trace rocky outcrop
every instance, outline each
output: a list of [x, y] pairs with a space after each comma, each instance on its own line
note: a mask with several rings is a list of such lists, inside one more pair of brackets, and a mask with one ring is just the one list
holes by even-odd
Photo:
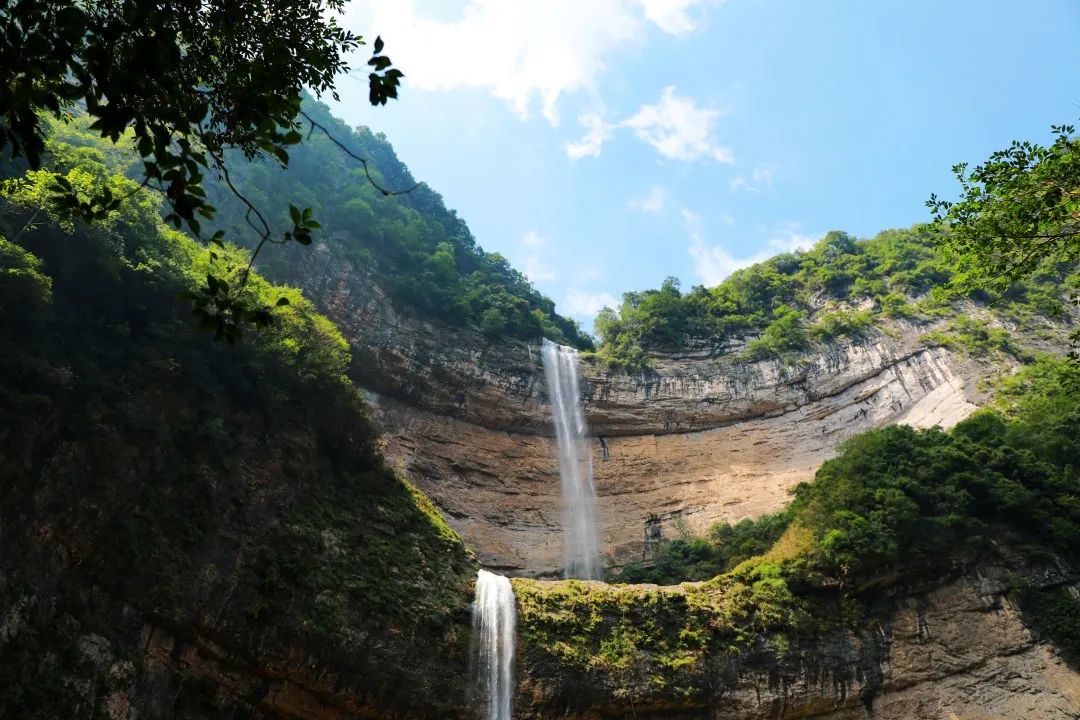
[[[1001, 357], [995, 367], [919, 341], [928, 326], [899, 320], [864, 337], [836, 342], [790, 366], [779, 360], [752, 362], [738, 361], [738, 342], [715, 354], [705, 352], [657, 357], [652, 371], [637, 374], [609, 373], [593, 360], [583, 363], [585, 406], [592, 432], [602, 551], [609, 565], [642, 558], [646, 515], [659, 515], [665, 536], [704, 531], [714, 522], [759, 515], [782, 508], [793, 485], [808, 479], [844, 438], [893, 422], [949, 427], [972, 412], [983, 399], [980, 381], [1009, 367]], [[306, 289], [350, 339], [355, 359], [353, 377], [367, 392], [391, 459], [438, 504], [485, 565], [513, 574], [558, 574], [562, 562], [559, 485], [539, 349], [518, 341], [493, 342], [478, 333], [450, 328], [396, 311], [376, 285], [323, 253]]]
[[[701, 659], [690, 690], [673, 692], [667, 678], [636, 674], [632, 666], [607, 667], [601, 662], [592, 673], [563, 669], [550, 653], [525, 641], [515, 717], [540, 719], [553, 716], [597, 720], [603, 718], [760, 720], [813, 718], [817, 720], [990, 720], [1067, 720], [1080, 714], [1080, 673], [1032, 634], [1006, 590], [1005, 579], [1011, 571], [999, 566], [984, 566], [949, 580], [935, 581], [894, 597], [890, 610], [857, 631], [836, 631], [794, 641], [782, 651], [762, 642], [745, 652]], [[568, 611], [582, 613], [587, 601]], [[1068, 582], [1059, 575], [1043, 582]], [[625, 678], [640, 678], [627, 687]]]

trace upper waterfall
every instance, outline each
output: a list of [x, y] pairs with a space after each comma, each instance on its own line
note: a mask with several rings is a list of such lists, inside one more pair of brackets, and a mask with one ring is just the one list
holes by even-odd
[[601, 574], [596, 527], [596, 499], [593, 478], [592, 458], [587, 438], [588, 430], [581, 401], [577, 350], [543, 339], [542, 354], [549, 398], [557, 439], [559, 469], [563, 500], [564, 572], [566, 578], [601, 579]]

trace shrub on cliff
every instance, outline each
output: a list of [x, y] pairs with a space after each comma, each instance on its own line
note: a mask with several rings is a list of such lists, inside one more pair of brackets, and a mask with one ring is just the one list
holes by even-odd
[[745, 560], [764, 553], [778, 540], [790, 524], [791, 511], [782, 511], [753, 519], [744, 519], [735, 524], [718, 522], [711, 527], [707, 537], [680, 538], [660, 545], [655, 558], [648, 562], [630, 563], [622, 567], [614, 576], [613, 581], [623, 583], [651, 583], [669, 585], [681, 582], [707, 580], [731, 569]]

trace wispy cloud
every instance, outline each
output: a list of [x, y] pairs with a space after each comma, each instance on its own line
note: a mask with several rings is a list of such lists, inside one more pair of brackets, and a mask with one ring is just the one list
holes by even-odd
[[631, 198], [627, 203], [630, 208], [645, 212], [655, 213], [661, 211], [665, 208], [668, 192], [665, 187], [658, 185], [650, 186], [648, 193], [643, 198]]
[[731, 148], [718, 145], [714, 138], [714, 126], [723, 113], [719, 109], [699, 107], [694, 99], [678, 96], [675, 85], [663, 89], [658, 103], [642, 105], [634, 115], [623, 122], [625, 126], [633, 130], [637, 137], [651, 145], [663, 156], [675, 160], [690, 161], [710, 159], [723, 163], [733, 162], [734, 158]]
[[388, 53], [407, 74], [406, 84], [422, 90], [445, 91], [477, 87], [508, 103], [516, 114], [527, 119], [536, 107], [553, 126], [559, 122], [559, 103], [562, 96], [593, 87], [606, 68], [605, 58], [619, 46], [642, 42], [650, 23], [675, 36], [691, 32], [697, 23], [689, 11], [702, 0], [640, 0], [636, 4], [622, 0], [469, 0], [455, 19], [448, 19], [412, 0], [370, 0], [371, 25], [357, 30], [376, 29], [387, 42]]
[[548, 244], [547, 239], [534, 229], [530, 229], [522, 235], [519, 242], [529, 250], [520, 261], [521, 271], [532, 283], [545, 283], [554, 282], [558, 279], [558, 275], [547, 260], [541, 254], [540, 249]]
[[687, 209], [682, 210], [685, 227], [690, 239], [689, 252], [693, 260], [695, 274], [707, 286], [717, 285], [736, 270], [747, 267], [781, 253], [809, 249], [816, 241], [816, 237], [800, 232], [798, 224], [790, 222], [781, 223], [770, 232], [762, 249], [749, 256], [736, 257], [721, 246], [711, 246], [707, 244], [704, 234], [703, 223], [701, 216]]
[[743, 190], [749, 192], [760, 192], [764, 189], [771, 187], [772, 181], [774, 174], [774, 167], [769, 165], [755, 167], [749, 177], [743, 176], [738, 176], [732, 179], [729, 184], [731, 190]]
[[529, 280], [534, 283], [554, 282], [559, 278], [554, 269], [543, 259], [536, 255], [528, 255], [522, 262], [522, 271]]
[[566, 295], [559, 311], [578, 318], [591, 319], [605, 306], [614, 308], [618, 305], [618, 301], [610, 292], [592, 292], [581, 290], [570, 290]]
[[567, 144], [566, 151], [571, 158], [598, 157], [604, 143], [611, 138], [616, 128], [630, 129], [637, 138], [653, 147], [662, 156], [669, 159], [686, 162], [706, 160], [722, 163], [734, 162], [734, 153], [730, 147], [718, 143], [715, 138], [715, 126], [724, 113], [719, 108], [699, 106], [694, 98], [679, 95], [676, 86], [667, 86], [656, 103], [641, 105], [633, 115], [617, 123], [608, 123], [598, 114], [585, 115], [578, 119], [586, 129], [585, 135], [576, 143]]
[[544, 237], [541, 236], [537, 230], [533, 229], [524, 233], [521, 239], [522, 244], [528, 247], [539, 247], [545, 245], [547, 241]]
[[566, 155], [574, 160], [583, 157], [595, 157], [599, 156], [604, 143], [609, 139], [614, 129], [612, 125], [606, 123], [598, 113], [589, 113], [578, 117], [579, 123], [586, 128], [586, 134], [578, 141], [565, 144]]
[[646, 17], [653, 22], [665, 32], [674, 35], [683, 35], [693, 31], [698, 27], [699, 21], [688, 12], [697, 6], [702, 4], [702, 0], [640, 0], [645, 12]]

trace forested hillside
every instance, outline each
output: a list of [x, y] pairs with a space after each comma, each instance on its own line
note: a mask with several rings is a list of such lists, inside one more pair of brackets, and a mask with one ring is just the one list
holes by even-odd
[[983, 292], [952, 297], [941, 292], [954, 276], [949, 262], [943, 257], [941, 231], [927, 224], [904, 230], [889, 230], [862, 241], [842, 232], [830, 232], [808, 251], [782, 254], [736, 272], [716, 287], [696, 286], [686, 293], [672, 277], [660, 289], [625, 293], [620, 307], [601, 311], [595, 326], [602, 343], [600, 356], [616, 366], [635, 368], [646, 366], [648, 351], [718, 347], [731, 338], [749, 338], [744, 353], [750, 360], [799, 353], [829, 338], [861, 334], [881, 326], [885, 320], [901, 318], [916, 320], [951, 319], [947, 331], [927, 340], [939, 343], [956, 343], [983, 349], [1008, 345], [1007, 332], [958, 311], [962, 299], [990, 308], [1005, 319], [1060, 339], [1065, 335], [1047, 322], [1062, 318], [1067, 298], [1080, 288], [1080, 278], [1073, 264], [1045, 262], [1031, 278], [1014, 281], [1002, 295]]
[[[316, 239], [359, 270], [368, 271], [400, 307], [456, 325], [477, 327], [489, 335], [534, 340], [543, 337], [580, 347], [591, 347], [591, 339], [574, 321], [556, 314], [554, 303], [534, 288], [525, 276], [499, 254], [482, 250], [463, 219], [446, 207], [441, 196], [425, 183], [418, 184], [385, 137], [362, 127], [353, 129], [331, 115], [326, 106], [309, 101], [304, 108], [330, 135], [315, 128], [302, 145], [291, 152], [287, 171], [268, 161], [251, 163], [235, 162], [230, 178], [235, 188], [256, 207], [279, 232], [289, 227], [288, 204], [311, 208], [322, 226]], [[221, 212], [216, 225], [227, 229], [230, 238], [249, 246], [257, 236], [246, 223], [247, 207], [219, 182], [209, 190]], [[269, 277], [295, 283], [303, 270], [293, 263], [296, 256], [268, 249], [259, 258], [259, 265]], [[335, 139], [356, 156], [367, 159], [367, 170], [378, 186], [369, 181], [365, 167], [335, 143]], [[380, 188], [406, 193], [385, 196]]]

